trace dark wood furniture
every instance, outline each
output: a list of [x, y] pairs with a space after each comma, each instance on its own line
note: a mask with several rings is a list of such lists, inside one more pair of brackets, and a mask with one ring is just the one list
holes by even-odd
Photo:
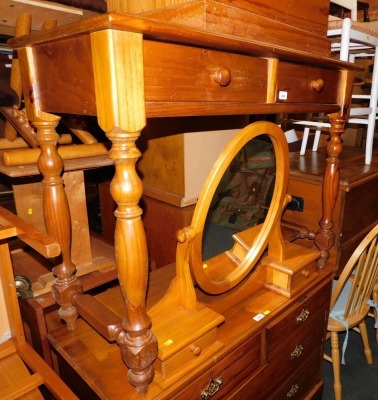
[[[13, 40], [8, 43], [17, 50], [22, 71], [25, 100], [28, 116], [37, 130], [37, 138], [42, 152], [37, 165], [44, 176], [44, 199], [47, 230], [61, 245], [63, 262], [53, 268], [56, 276], [53, 292], [72, 339], [81, 333], [82, 320], [76, 321], [79, 313], [108, 340], [119, 343], [123, 360], [128, 367], [128, 378], [136, 391], [124, 379], [121, 391], [128, 399], [142, 394], [152, 398], [184, 398], [192, 395], [192, 385], [202, 387], [206, 375], [214, 369], [229, 377], [223, 385], [227, 397], [246, 398], [261, 391], [266, 396], [293, 395], [319, 398], [321, 393], [320, 362], [322, 351], [322, 322], [327, 312], [327, 305], [332, 269], [326, 262], [335, 239], [332, 217], [339, 180], [339, 155], [342, 149], [341, 137], [348, 110], [353, 77], [351, 65], [329, 58], [330, 44], [326, 36], [329, 2], [324, 0], [292, 3], [268, 1], [262, 4], [250, 1], [194, 1], [179, 7], [153, 11], [140, 17], [111, 13], [90, 20]], [[284, 276], [273, 260], [286, 260], [277, 225], [277, 210], [284, 199], [271, 205], [276, 211], [269, 226], [274, 230], [269, 249], [270, 258], [242, 283], [225, 295], [197, 297], [207, 306], [201, 306], [195, 299], [186, 270], [185, 241], [191, 228], [181, 234], [177, 261], [178, 277], [172, 284], [186, 284], [193, 299], [181, 299], [188, 306], [183, 308], [185, 316], [195, 311], [194, 323], [185, 318], [182, 325], [168, 321], [171, 316], [170, 295], [180, 296], [180, 287], [173, 288], [163, 304], [150, 310], [152, 325], [145, 306], [147, 283], [147, 247], [138, 202], [142, 194], [142, 185], [135, 171], [135, 163], [140, 155], [136, 143], [147, 117], [174, 116], [311, 112], [329, 112], [332, 127], [322, 196], [323, 212], [315, 239], [320, 254], [310, 252], [310, 261], [295, 263], [295, 247], [288, 248], [290, 263], [287, 267], [293, 274]], [[119, 279], [125, 302], [121, 318], [92, 297], [84, 295], [70, 256], [71, 247], [69, 210], [61, 177], [63, 163], [56, 149], [56, 127], [60, 113], [97, 115], [99, 123], [113, 145], [108, 155], [114, 160], [116, 170], [110, 191], [117, 204], [116, 217], [115, 246]], [[310, 340], [309, 353], [300, 366], [283, 369], [277, 352], [298, 339]], [[107, 399], [109, 387], [114, 387], [115, 376], [120, 370], [95, 368], [90, 384]], [[201, 335], [199, 315], [203, 312], [214, 319], [215, 327], [200, 338], [200, 345], [191, 339], [195, 335]], [[178, 354], [164, 349], [171, 344], [170, 333], [173, 326], [178, 326], [183, 340]], [[121, 355], [112, 346], [102, 355], [120, 365]], [[258, 328], [251, 317], [260, 312], [269, 314]], [[219, 375], [213, 375], [208, 392], [220, 385]], [[95, 361], [91, 358], [80, 366], [86, 374]], [[311, 321], [304, 330], [291, 329], [305, 319]], [[285, 171], [278, 170], [282, 190], [286, 181]], [[314, 339], [308, 339], [309, 331], [319, 327]], [[315, 303], [315, 320], [307, 309]], [[99, 347], [100, 335], [89, 348]], [[288, 287], [277, 291], [281, 279]], [[261, 231], [266, 245], [269, 232]], [[241, 357], [247, 350], [251, 349], [251, 357]], [[285, 328], [294, 336], [281, 334]], [[304, 372], [311, 364], [310, 375]], [[77, 362], [68, 360], [77, 369]]]
[[[337, 271], [339, 275], [355, 248], [370, 230], [378, 221], [378, 208], [376, 204], [376, 194], [378, 190], [378, 165], [376, 161], [377, 151], [373, 151], [373, 163], [369, 166], [365, 165], [363, 150], [348, 146], [344, 146], [343, 152], [340, 159], [340, 182], [334, 214], [334, 230], [336, 237], [335, 245], [332, 247], [330, 261], [337, 266]], [[301, 156], [297, 153], [290, 153], [290, 174], [288, 192], [303, 199], [304, 203], [302, 212], [286, 210], [283, 216], [284, 221], [304, 226], [316, 232], [319, 219], [322, 213], [322, 206], [318, 199], [322, 192], [323, 176], [327, 164], [326, 157], [326, 148], [318, 148], [316, 153], [307, 152], [305, 156]]]

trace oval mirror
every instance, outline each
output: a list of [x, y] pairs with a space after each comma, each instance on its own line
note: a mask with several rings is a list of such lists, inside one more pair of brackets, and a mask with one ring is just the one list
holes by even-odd
[[[191, 225], [194, 231], [194, 236], [189, 249], [191, 273], [200, 288], [209, 294], [218, 294], [226, 292], [242, 281], [254, 268], [267, 246], [274, 228], [280, 219], [285, 202], [288, 178], [289, 165], [287, 141], [281, 128], [272, 123], [263, 121], [253, 123], [240, 131], [226, 147], [213, 166], [203, 187], [196, 206]], [[226, 245], [226, 250], [214, 255], [207, 256], [207, 251], [203, 248], [204, 244], [205, 228], [219, 193], [219, 188], [224, 182], [225, 174], [229, 174], [235, 159], [239, 157], [246, 145], [250, 147], [259, 142], [264, 138], [264, 142], [273, 148], [275, 161], [274, 176], [270, 182], [274, 181], [270, 204], [262, 217], [258, 215], [256, 222], [263, 222], [255, 224], [249, 224], [241, 221], [239, 225], [240, 231], [232, 235], [231, 245]], [[220, 241], [218, 237], [213, 237], [210, 229], [206, 234], [206, 242]], [[228, 221], [232, 223], [236, 216], [230, 213]], [[217, 215], [222, 221], [222, 216]]]

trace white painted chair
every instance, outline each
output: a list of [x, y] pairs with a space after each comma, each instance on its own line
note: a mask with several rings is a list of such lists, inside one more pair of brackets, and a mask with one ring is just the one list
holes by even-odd
[[[368, 22], [357, 22], [357, 0], [336, 0], [335, 3], [351, 10], [351, 18], [339, 19], [330, 19], [327, 36], [334, 39], [331, 48], [332, 52], [339, 52], [339, 58], [344, 61], [355, 62], [357, 58], [364, 57], [371, 57], [374, 61], [370, 94], [364, 95], [353, 95], [352, 99], [359, 100], [366, 100], [370, 105], [366, 107], [352, 107], [348, 121], [348, 124], [359, 124], [366, 125], [367, 129], [366, 138], [365, 164], [370, 165], [372, 160], [372, 153], [377, 110], [378, 92], [378, 65], [376, 66], [375, 62], [378, 51], [378, 29]], [[308, 138], [311, 129], [315, 129], [315, 133], [314, 144], [312, 150], [316, 152], [321, 132], [330, 127], [330, 124], [326, 121], [304, 121], [291, 121], [295, 124], [304, 126], [304, 134], [300, 154], [304, 155], [306, 150]]]

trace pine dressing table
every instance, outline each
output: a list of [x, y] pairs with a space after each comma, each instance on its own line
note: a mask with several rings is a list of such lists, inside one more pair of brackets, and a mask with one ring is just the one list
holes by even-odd
[[[44, 210], [48, 233], [61, 244], [63, 261], [53, 269], [56, 279], [52, 292], [60, 308], [60, 317], [66, 321], [70, 336], [59, 341], [60, 332], [50, 338], [66, 361], [100, 398], [203, 398], [250, 398], [250, 393], [259, 393], [259, 398], [304, 397], [321, 398], [320, 362], [332, 271], [327, 262], [334, 238], [332, 217], [339, 179], [339, 155], [342, 149], [341, 136], [348, 111], [353, 79], [353, 66], [330, 58], [330, 44], [326, 36], [329, 1], [265, 1], [263, 5], [253, 1], [212, 0], [192, 2], [135, 16], [111, 13], [55, 29], [10, 40], [9, 45], [17, 50], [21, 68], [27, 115], [37, 130], [41, 154], [37, 165], [44, 177]], [[255, 272], [253, 282], [249, 280], [221, 296], [218, 304], [211, 295], [197, 294], [218, 327], [218, 337], [214, 339], [210, 330], [202, 340], [201, 345], [190, 344], [193, 362], [181, 354], [166, 361], [155, 337], [156, 321], [164, 319], [164, 315], [156, 311], [152, 323], [145, 306], [148, 277], [146, 241], [138, 202], [144, 189], [134, 167], [140, 155], [136, 142], [149, 117], [289, 113], [324, 112], [330, 115], [332, 123], [322, 198], [323, 214], [315, 240], [320, 257], [313, 267], [308, 285], [302, 281], [292, 290], [274, 292], [265, 286], [266, 272], [260, 265]], [[69, 253], [71, 248], [69, 208], [61, 176], [64, 166], [56, 148], [59, 114], [96, 115], [112, 146], [108, 156], [114, 160], [116, 171], [109, 190], [118, 206], [116, 212], [115, 246], [120, 290], [118, 297], [122, 304], [120, 309], [109, 311], [107, 301], [84, 295]], [[312, 349], [300, 365], [280, 368], [281, 351], [296, 339], [290, 332], [294, 329], [289, 320], [295, 313], [298, 325], [313, 311], [314, 317], [303, 333], [305, 342], [316, 331]], [[78, 359], [70, 352], [85, 335], [94, 339], [93, 346], [86, 348], [88, 359]], [[258, 328], [252, 318], [243, 321], [243, 313], [254, 313], [262, 307], [270, 312]], [[104, 344], [88, 326], [94, 327], [105, 339], [118, 343], [122, 357]], [[156, 287], [149, 283], [149, 302], [153, 304]], [[213, 350], [208, 354], [200, 349], [208, 343]], [[290, 381], [305, 369], [297, 384]], [[209, 387], [194, 395], [210, 379]], [[103, 358], [102, 368], [92, 367]], [[280, 337], [281, 330], [287, 333], [287, 340]], [[300, 345], [292, 357], [302, 353]], [[276, 380], [268, 385], [272, 373]], [[215, 376], [221, 370], [222, 378]]]

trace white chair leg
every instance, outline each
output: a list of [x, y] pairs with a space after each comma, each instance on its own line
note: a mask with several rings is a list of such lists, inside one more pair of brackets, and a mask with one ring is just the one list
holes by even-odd
[[300, 155], [304, 155], [305, 154], [308, 140], [310, 128], [309, 127], [305, 127], [304, 130], [302, 141], [300, 152]]
[[317, 128], [315, 132], [314, 140], [312, 150], [314, 152], [316, 152], [318, 147], [321, 133], [321, 129], [319, 128]]
[[348, 61], [349, 53], [350, 34], [351, 26], [351, 22], [350, 18], [346, 18], [343, 20], [342, 29], [341, 39], [340, 50], [340, 60], [344, 61]]
[[372, 152], [374, 139], [375, 125], [377, 109], [378, 93], [378, 67], [376, 64], [376, 60], [378, 60], [378, 47], [375, 50], [374, 64], [372, 78], [371, 94], [369, 106], [371, 110], [371, 112], [368, 117], [368, 122], [366, 138], [365, 159], [365, 164], [370, 166], [372, 159]]

